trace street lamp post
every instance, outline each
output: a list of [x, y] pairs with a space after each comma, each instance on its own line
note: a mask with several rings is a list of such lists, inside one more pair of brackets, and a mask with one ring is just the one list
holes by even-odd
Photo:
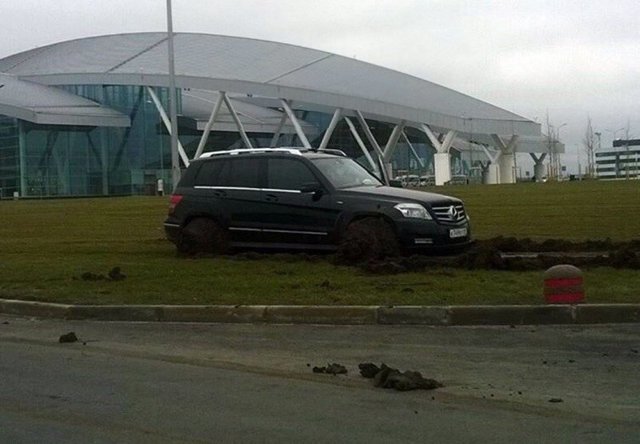
[[166, 4], [167, 10], [167, 29], [168, 51], [169, 79], [169, 98], [171, 131], [171, 163], [173, 190], [177, 187], [181, 174], [178, 151], [178, 135], [177, 112], [177, 103], [175, 79], [174, 45], [173, 38], [172, 9], [171, 0], [167, 0]]
[[[556, 159], [557, 165], [556, 167], [558, 172], [558, 176], [562, 175], [561, 174], [561, 162], [559, 153], [556, 152]], [[556, 130], [557, 142], [560, 143], [560, 129], [568, 124], [564, 123], [559, 126], [558, 126]]]

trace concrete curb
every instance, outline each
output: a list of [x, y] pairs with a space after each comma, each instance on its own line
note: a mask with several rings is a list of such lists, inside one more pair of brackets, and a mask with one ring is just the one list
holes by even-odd
[[491, 325], [584, 324], [615, 323], [640, 323], [640, 304], [531, 305], [469, 306], [281, 306], [184, 305], [72, 305], [16, 300], [0, 299], [0, 313], [22, 316], [76, 320], [171, 322], [249, 323], [300, 324], [353, 325], [425, 325], [438, 326]]

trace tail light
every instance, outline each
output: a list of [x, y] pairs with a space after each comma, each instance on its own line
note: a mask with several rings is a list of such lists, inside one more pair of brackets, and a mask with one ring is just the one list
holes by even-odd
[[171, 215], [174, 213], [176, 206], [180, 203], [184, 196], [180, 195], [171, 195], [169, 205], [168, 214]]

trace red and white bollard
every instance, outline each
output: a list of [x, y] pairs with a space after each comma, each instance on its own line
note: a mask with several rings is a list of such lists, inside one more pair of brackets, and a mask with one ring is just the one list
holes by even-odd
[[583, 276], [581, 270], [574, 266], [565, 264], [552, 267], [547, 270], [544, 275], [544, 294], [546, 303], [551, 304], [574, 304], [584, 302], [584, 296], [585, 298]]

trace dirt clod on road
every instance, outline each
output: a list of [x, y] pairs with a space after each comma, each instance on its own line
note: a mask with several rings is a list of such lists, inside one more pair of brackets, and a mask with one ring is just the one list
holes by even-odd
[[348, 372], [345, 366], [335, 363], [327, 364], [327, 367], [317, 367], [317, 366], [312, 369], [313, 373], [322, 373], [335, 375], [342, 374], [347, 374]]
[[70, 332], [65, 334], [64, 334], [59, 337], [59, 343], [73, 343], [78, 341], [78, 339], [75, 333], [74, 332]]
[[383, 363], [379, 367], [372, 363], [361, 363], [359, 366], [360, 372], [363, 377], [374, 380], [374, 385], [381, 388], [392, 389], [399, 391], [405, 391], [421, 389], [424, 390], [431, 390], [444, 386], [434, 379], [424, 378], [420, 372], [408, 370], [403, 372], [395, 368], [390, 367]]

